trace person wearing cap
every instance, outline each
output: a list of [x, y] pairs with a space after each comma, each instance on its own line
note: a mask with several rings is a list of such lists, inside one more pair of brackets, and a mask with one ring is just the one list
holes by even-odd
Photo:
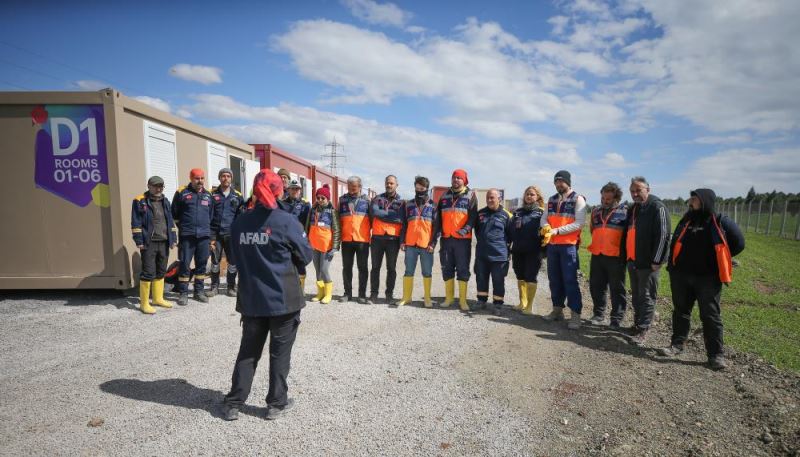
[[[289, 181], [288, 190], [288, 195], [282, 202], [278, 202], [280, 207], [297, 217], [299, 222], [304, 228], [309, 215], [310, 205], [302, 196], [302, 187], [296, 178]], [[306, 270], [305, 265], [298, 267], [301, 288], [303, 291], [306, 277]]]
[[183, 305], [188, 304], [188, 284], [192, 275], [191, 263], [194, 259], [194, 290], [193, 299], [203, 303], [208, 303], [208, 298], [204, 292], [204, 282], [206, 278], [206, 271], [210, 250], [211, 222], [214, 216], [214, 208], [212, 196], [204, 187], [205, 175], [203, 169], [195, 168], [190, 171], [190, 183], [176, 191], [173, 200], [172, 213], [179, 230], [179, 299], [178, 304]]
[[459, 285], [459, 306], [463, 312], [469, 311], [467, 300], [467, 291], [470, 274], [469, 267], [471, 258], [472, 238], [472, 232], [478, 216], [477, 199], [475, 192], [468, 187], [468, 176], [466, 170], [458, 169], [451, 174], [451, 187], [442, 196], [437, 204], [436, 219], [437, 223], [436, 232], [441, 234], [440, 260], [446, 295], [441, 307], [449, 307], [455, 300], [455, 277]]
[[522, 205], [515, 210], [511, 224], [512, 260], [512, 265], [517, 281], [520, 304], [514, 308], [527, 315], [533, 314], [533, 304], [538, 285], [538, 274], [541, 268], [543, 250], [540, 232], [541, 221], [544, 217], [544, 202], [541, 190], [535, 184], [526, 188], [523, 194]]
[[284, 168], [280, 168], [277, 173], [281, 179], [283, 184], [283, 192], [279, 200], [285, 200], [288, 196], [288, 187], [292, 179], [289, 171]]
[[436, 207], [429, 195], [430, 180], [422, 176], [417, 176], [414, 181], [415, 197], [405, 202], [404, 208], [403, 223], [400, 235], [402, 242], [400, 249], [405, 252], [405, 271], [403, 281], [403, 298], [398, 302], [394, 304], [399, 307], [411, 303], [412, 297], [415, 270], [418, 260], [421, 264], [424, 292], [424, 307], [431, 308], [435, 305], [431, 297], [432, 271], [434, 260], [433, 254], [437, 242], [435, 228]]
[[651, 193], [649, 184], [643, 176], [637, 176], [631, 179], [630, 193], [634, 203], [628, 210], [625, 232], [623, 238], [625, 242], [621, 246], [621, 257], [626, 260], [630, 281], [632, 306], [634, 313], [634, 324], [632, 328], [631, 343], [640, 347], [644, 347], [649, 330], [654, 320], [660, 270], [667, 261], [669, 254], [671, 220], [666, 207], [660, 199]]
[[368, 263], [370, 240], [369, 200], [367, 196], [361, 193], [362, 187], [361, 177], [351, 176], [347, 181], [348, 192], [339, 198], [338, 212], [340, 221], [342, 242], [341, 246], [343, 269], [343, 275], [344, 295], [340, 298], [341, 302], [349, 301], [353, 298], [352, 287], [354, 257], [357, 263], [358, 273], [358, 303], [367, 304], [366, 292], [368, 277]]
[[572, 313], [567, 327], [574, 330], [581, 326], [582, 297], [578, 282], [578, 257], [577, 246], [582, 228], [586, 219], [586, 199], [571, 188], [571, 175], [567, 170], [561, 170], [554, 175], [554, 183], [557, 193], [548, 199], [546, 217], [542, 219], [541, 235], [543, 239], [543, 244], [547, 246], [547, 268], [553, 309], [549, 315], [545, 316], [545, 320], [564, 320], [565, 300]]
[[222, 415], [225, 420], [235, 420], [250, 394], [256, 369], [269, 336], [269, 384], [266, 399], [267, 406], [266, 420], [279, 419], [293, 407], [295, 401], [288, 396], [288, 380], [292, 350], [300, 323], [300, 314], [306, 303], [299, 283], [297, 266], [309, 264], [312, 257], [312, 250], [302, 226], [297, 223], [296, 217], [278, 208], [278, 199], [282, 194], [282, 184], [279, 177], [269, 169], [263, 169], [255, 177], [253, 187], [257, 202], [252, 210], [247, 211], [236, 218], [231, 227], [231, 250], [241, 274], [237, 298], [236, 309], [241, 315], [242, 337], [232, 376], [231, 390], [224, 398]]
[[316, 278], [317, 294], [310, 301], [325, 304], [331, 303], [333, 284], [329, 269], [335, 253], [339, 251], [341, 244], [341, 233], [338, 214], [331, 201], [331, 195], [329, 186], [325, 184], [315, 192], [315, 203], [308, 215], [305, 226], [309, 241], [313, 249], [312, 261], [316, 272]]
[[163, 195], [164, 181], [160, 176], [152, 176], [147, 183], [148, 190], [132, 200], [131, 223], [133, 239], [140, 253], [142, 266], [140, 277], [140, 311], [145, 314], [154, 314], [155, 310], [150, 304], [150, 296], [152, 291], [152, 304], [160, 307], [171, 308], [172, 304], [164, 299], [164, 278], [167, 268], [169, 250], [175, 246], [177, 238], [176, 229], [172, 218], [170, 201]]
[[370, 303], [377, 304], [379, 289], [382, 263], [385, 254], [386, 260], [386, 287], [385, 291], [387, 303], [394, 304], [393, 294], [396, 281], [396, 264], [400, 249], [400, 233], [402, 229], [402, 224], [404, 208], [404, 202], [396, 192], [398, 185], [396, 176], [388, 175], [385, 179], [385, 192], [373, 198], [370, 205], [370, 215], [372, 230], [372, 236], [370, 244], [370, 254], [372, 258], [372, 266], [370, 274]]
[[609, 182], [600, 189], [600, 204], [592, 209], [590, 219], [591, 242], [587, 249], [591, 253], [589, 282], [590, 292], [593, 304], [593, 316], [590, 323], [601, 326], [605, 323], [606, 295], [609, 290], [611, 303], [610, 326], [615, 329], [619, 329], [627, 307], [627, 302], [625, 286], [625, 262], [620, 257], [621, 248], [628, 210], [627, 204], [620, 202], [623, 194], [619, 185], [613, 182]]
[[732, 257], [744, 251], [745, 239], [740, 229], [730, 217], [715, 213], [716, 194], [713, 190], [702, 188], [691, 191], [688, 203], [689, 208], [676, 227], [672, 239], [667, 269], [669, 273], [673, 305], [671, 345], [658, 351], [662, 356], [673, 357], [682, 353], [690, 331], [692, 310], [696, 301], [699, 307], [706, 352], [710, 368], [718, 370], [728, 368], [724, 357], [723, 330], [720, 301], [723, 284], [729, 285], [732, 281]]
[[489, 284], [490, 278], [492, 283], [492, 306], [491, 310], [494, 315], [501, 315], [504, 303], [505, 285], [505, 278], [508, 273], [511, 243], [511, 226], [512, 214], [503, 207], [499, 190], [492, 188], [486, 192], [486, 202], [487, 206], [479, 210], [475, 230], [477, 241], [474, 269], [476, 277], [478, 301], [481, 307], [485, 310], [489, 297]]
[[211, 252], [211, 282], [210, 287], [206, 295], [212, 297], [217, 294], [220, 282], [220, 264], [224, 253], [228, 263], [226, 275], [227, 283], [227, 295], [231, 297], [236, 296], [236, 284], [237, 268], [230, 255], [230, 226], [244, 208], [245, 202], [241, 192], [233, 188], [232, 183], [233, 174], [231, 168], [223, 168], [218, 172], [219, 185], [211, 191], [214, 209], [214, 214], [211, 224], [210, 248]]

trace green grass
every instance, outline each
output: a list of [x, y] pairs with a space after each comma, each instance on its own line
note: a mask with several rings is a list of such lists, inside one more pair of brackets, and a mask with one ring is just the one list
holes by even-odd
[[[746, 232], [746, 249], [735, 258], [740, 264], [734, 268], [732, 285], [723, 288], [722, 301], [726, 343], [737, 349], [754, 353], [779, 367], [800, 372], [800, 311], [796, 311], [800, 303], [800, 241], [796, 241], [752, 232]], [[581, 268], [588, 276], [591, 255], [585, 248], [592, 241], [587, 227], [582, 237], [582, 247], [580, 251]], [[663, 269], [659, 284], [659, 296], [670, 297], [669, 274]], [[672, 306], [660, 310], [663, 316], [671, 316]], [[694, 326], [700, 325], [696, 306], [693, 317]], [[672, 227], [676, 225], [679, 218], [673, 215]], [[777, 224], [773, 220], [773, 230]]]

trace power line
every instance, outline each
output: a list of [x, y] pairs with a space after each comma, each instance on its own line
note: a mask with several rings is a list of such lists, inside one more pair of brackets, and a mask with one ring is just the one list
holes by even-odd
[[332, 142], [324, 145], [325, 153], [320, 157], [324, 160], [329, 160], [327, 167], [334, 176], [338, 176], [338, 170], [340, 167], [338, 162], [339, 158], [346, 161], [346, 155], [338, 152], [340, 148], [343, 150], [344, 146], [336, 141], [335, 136]]

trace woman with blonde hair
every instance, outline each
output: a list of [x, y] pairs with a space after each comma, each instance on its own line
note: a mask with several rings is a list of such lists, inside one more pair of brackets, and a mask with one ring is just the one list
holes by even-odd
[[526, 188], [523, 194], [522, 205], [514, 211], [511, 223], [512, 261], [512, 266], [517, 279], [519, 291], [520, 303], [515, 309], [519, 310], [528, 315], [533, 314], [533, 302], [537, 287], [537, 278], [541, 265], [542, 254], [544, 249], [541, 245], [541, 236], [539, 232], [540, 222], [544, 214], [544, 201], [541, 190], [535, 184]]

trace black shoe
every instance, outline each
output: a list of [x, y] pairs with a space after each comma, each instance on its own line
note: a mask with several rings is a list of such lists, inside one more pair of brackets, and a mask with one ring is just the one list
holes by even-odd
[[357, 299], [357, 303], [364, 305], [371, 303], [364, 297], [360, 297]]
[[338, 300], [340, 302], [348, 302], [352, 301], [352, 297], [350, 295], [346, 294], [341, 296], [340, 296]]
[[206, 297], [207, 297], [211, 298], [216, 296], [218, 293], [218, 286], [212, 286], [206, 291], [205, 292]]
[[177, 304], [181, 306], [186, 306], [188, 303], [188, 293], [180, 293], [179, 297], [177, 301]]
[[193, 299], [202, 303], [209, 303], [209, 298], [201, 291], [199, 292], [195, 292], [193, 296]]
[[268, 420], [275, 420], [279, 418], [283, 415], [294, 406], [294, 399], [289, 398], [284, 406], [280, 407], [268, 405], [266, 414], [265, 418]]
[[493, 308], [492, 312], [494, 316], [502, 316], [503, 314], [503, 305], [501, 304], [496, 304], [492, 306], [494, 307]]
[[725, 359], [724, 355], [720, 354], [709, 358], [709, 365], [711, 369], [718, 370], [724, 370], [728, 368], [728, 364]]
[[630, 338], [631, 344], [640, 347], [644, 347], [646, 342], [647, 336], [649, 329], [647, 328], [637, 328], [635, 334]]
[[[371, 304], [377, 304], [379, 299], [378, 298], [378, 294], [372, 294], [368, 300], [368, 303]], [[360, 303], [361, 303], [360, 299], [359, 302]]]
[[239, 407], [229, 405], [224, 403], [223, 408], [223, 419], [227, 421], [232, 421], [238, 419], [239, 411]]
[[669, 357], [674, 357], [679, 355], [684, 352], [684, 348], [682, 347], [671, 345], [671, 346], [658, 349], [658, 354], [662, 356]]
[[619, 321], [614, 321], [612, 320], [609, 325], [610, 328], [614, 330], [621, 330], [621, 325]]

